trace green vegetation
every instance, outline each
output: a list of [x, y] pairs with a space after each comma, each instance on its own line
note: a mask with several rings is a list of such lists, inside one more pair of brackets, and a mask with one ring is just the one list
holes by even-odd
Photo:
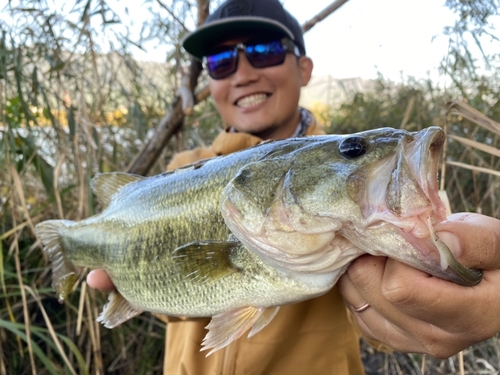
[[[189, 1], [172, 0], [168, 6], [159, 1], [144, 1], [151, 14], [138, 36], [131, 35], [117, 13], [104, 1], [70, 1], [59, 10], [46, 1], [11, 1], [0, 13], [11, 21], [0, 24], [0, 374], [161, 374], [165, 323], [147, 313], [111, 331], [94, 322], [105, 301], [105, 295], [91, 290], [82, 282], [64, 304], [59, 304], [51, 287], [50, 270], [33, 230], [34, 224], [49, 218], [83, 219], [99, 209], [89, 189], [89, 180], [99, 171], [126, 170], [152, 134], [173, 101], [190, 61], [179, 49], [179, 41], [186, 32], [184, 24], [195, 25], [196, 4]], [[451, 41], [449, 54], [443, 59], [442, 74], [449, 77], [449, 86], [444, 89], [435, 87], [433, 83], [409, 78], [398, 84], [379, 79], [371, 92], [352, 93], [349, 100], [337, 108], [327, 108], [319, 114], [330, 132], [354, 132], [380, 126], [403, 127], [411, 131], [432, 125], [443, 126], [450, 135], [442, 177], [453, 211], [473, 211], [499, 217], [499, 148], [500, 120], [500, 55], [486, 56], [480, 44], [484, 38], [496, 38], [495, 31], [488, 27], [490, 18], [498, 15], [499, 1], [477, 1], [447, 1], [447, 6], [457, 11], [458, 23], [445, 30]], [[186, 118], [182, 131], [170, 140], [150, 174], [162, 172], [174, 151], [210, 143], [221, 127], [210, 99], [195, 105], [193, 115]], [[381, 363], [370, 363], [388, 374], [417, 374], [424, 365], [428, 374], [458, 372], [459, 357], [444, 361], [396, 353], [384, 356]], [[464, 351], [464, 368], [469, 373], [494, 373], [500, 370], [498, 340], [494, 339]], [[165, 64], [136, 62], [131, 53], [145, 43], [156, 43], [167, 51]], [[471, 114], [463, 102], [480, 112]]]

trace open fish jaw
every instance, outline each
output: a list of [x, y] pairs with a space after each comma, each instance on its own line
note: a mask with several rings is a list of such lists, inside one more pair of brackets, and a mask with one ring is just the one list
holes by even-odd
[[[230, 230], [247, 246], [272, 265], [293, 272], [322, 273], [343, 268], [352, 260], [364, 253], [389, 256], [436, 276], [462, 284], [473, 285], [480, 281], [481, 273], [466, 268], [456, 261], [447, 246], [438, 239], [433, 227], [446, 218], [445, 207], [438, 195], [438, 167], [445, 136], [441, 128], [431, 127], [415, 133], [391, 129], [382, 129], [341, 137], [325, 147], [327, 152], [318, 145], [316, 150], [299, 150], [278, 175], [272, 172], [275, 183], [272, 194], [273, 199], [264, 205], [246, 198], [255, 193], [237, 177], [225, 187], [221, 211]], [[338, 155], [344, 141], [349, 139], [366, 146], [366, 155], [346, 160]], [[259, 174], [258, 166], [252, 166], [253, 171], [239, 170], [246, 177]]]
[[[395, 246], [390, 250], [386, 247], [379, 251], [368, 251], [376, 255], [387, 255], [399, 259], [412, 266], [439, 277], [464, 285], [476, 285], [481, 279], [482, 275], [480, 271], [468, 269], [459, 263], [446, 245], [439, 239], [433, 227], [446, 219], [446, 209], [438, 194], [438, 172], [440, 156], [445, 140], [444, 132], [440, 128], [433, 127], [407, 136], [398, 149], [391, 163], [383, 165], [373, 171], [374, 180], [370, 181], [371, 188], [365, 198], [365, 227], [370, 233], [370, 228], [377, 226], [377, 231], [394, 231], [394, 235], [387, 235]], [[389, 175], [385, 197], [375, 188], [384, 177]], [[397, 241], [401, 236], [410, 247]], [[374, 206], [371, 202], [377, 202]]]

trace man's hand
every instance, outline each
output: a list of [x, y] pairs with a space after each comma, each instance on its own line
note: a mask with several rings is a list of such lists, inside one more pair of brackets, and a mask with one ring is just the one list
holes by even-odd
[[87, 276], [87, 284], [92, 288], [103, 291], [111, 291], [115, 289], [113, 282], [111, 280], [107, 274], [103, 269], [97, 269], [91, 271]]
[[431, 276], [391, 259], [366, 255], [355, 260], [338, 282], [339, 289], [352, 312], [354, 307], [358, 308], [368, 302], [371, 307], [359, 313], [353, 312], [359, 326], [365, 336], [388, 345], [398, 351], [426, 353], [439, 358], [446, 358], [474, 344], [492, 337], [500, 330], [500, 221], [483, 215], [475, 214], [455, 214], [436, 227], [439, 236], [450, 248], [458, 260], [466, 266], [484, 270], [484, 278], [478, 285], [471, 287], [462, 286]]

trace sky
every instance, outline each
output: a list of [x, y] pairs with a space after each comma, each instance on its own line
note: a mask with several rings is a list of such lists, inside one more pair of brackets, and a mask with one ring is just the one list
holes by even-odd
[[[350, 0], [345, 4], [318, 24], [304, 35], [307, 53], [313, 59], [315, 66], [313, 74], [317, 76], [329, 75], [338, 79], [358, 77], [365, 79], [376, 79], [378, 71], [386, 78], [399, 82], [401, 76], [413, 76], [424, 79], [429, 74], [434, 79], [440, 79], [437, 68], [448, 49], [448, 39], [443, 34], [443, 28], [454, 24], [455, 15], [444, 5], [444, 0]], [[285, 7], [302, 24], [313, 17], [334, 0], [281, 0]], [[136, 54], [139, 59], [150, 59], [161, 61], [164, 57], [159, 50]], [[136, 14], [137, 10], [130, 13]]]
[[[444, 6], [445, 0], [350, 0], [304, 35], [307, 53], [315, 61], [314, 76], [330, 76], [337, 79], [352, 78], [375, 79], [379, 71], [387, 79], [398, 81], [403, 77], [413, 76], [417, 78], [425, 78], [429, 76], [435, 81], [442, 79], [438, 71], [438, 66], [447, 53], [448, 47], [448, 38], [443, 33], [443, 28], [454, 24], [456, 16]], [[132, 33], [139, 31], [147, 13], [146, 6], [141, 0], [107, 0], [108, 4], [117, 12], [124, 23]], [[312, 18], [334, 0], [281, 0], [287, 10], [295, 16], [301, 24]], [[139, 60], [165, 61], [167, 50], [151, 44], [144, 53], [137, 49], [134, 55]], [[55, 7], [65, 7], [65, 0], [51, 0]], [[171, 0], [162, 0], [166, 5], [170, 4]], [[498, 43], [494, 43], [493, 48], [497, 48]]]
[[[438, 77], [437, 67], [448, 51], [448, 39], [443, 34], [443, 27], [454, 24], [455, 15], [444, 5], [444, 0], [350, 0], [340, 8], [304, 35], [307, 52], [315, 64], [314, 75], [331, 75], [336, 78], [346, 78], [359, 77], [367, 79], [376, 78], [378, 71], [391, 80], [399, 80], [402, 75], [423, 78], [430, 74], [436, 78]], [[312, 18], [331, 2], [323, 0], [284, 0], [284, 5], [298, 20], [301, 24]]]

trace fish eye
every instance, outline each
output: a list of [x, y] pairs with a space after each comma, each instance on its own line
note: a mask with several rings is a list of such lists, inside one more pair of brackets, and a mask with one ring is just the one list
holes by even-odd
[[357, 136], [353, 136], [347, 138], [343, 140], [339, 146], [339, 152], [345, 157], [349, 159], [354, 159], [359, 157], [365, 154], [367, 146], [365, 139], [361, 137]]

